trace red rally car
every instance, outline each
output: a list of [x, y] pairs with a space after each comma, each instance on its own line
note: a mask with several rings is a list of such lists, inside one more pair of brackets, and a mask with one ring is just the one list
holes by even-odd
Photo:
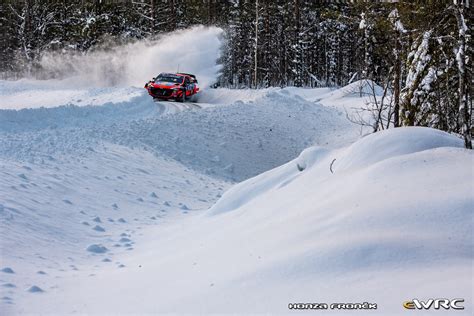
[[185, 102], [185, 101], [198, 93], [199, 89], [195, 75], [184, 73], [162, 73], [144, 85], [150, 95], [155, 99], [162, 100], [169, 100], [171, 99], [180, 102]]

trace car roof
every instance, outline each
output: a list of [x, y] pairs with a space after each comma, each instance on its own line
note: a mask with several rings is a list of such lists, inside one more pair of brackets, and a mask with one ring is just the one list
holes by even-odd
[[186, 73], [176, 73], [179, 75], [183, 75], [191, 77], [195, 79], [196, 79], [196, 76], [192, 74]]
[[190, 77], [194, 79], [196, 79], [196, 76], [192, 74], [184, 73], [161, 73], [156, 77], [160, 76], [164, 76], [177, 77]]
[[184, 77], [185, 75], [186, 74], [172, 73], [161, 73], [156, 77], [161, 76], [179, 77]]

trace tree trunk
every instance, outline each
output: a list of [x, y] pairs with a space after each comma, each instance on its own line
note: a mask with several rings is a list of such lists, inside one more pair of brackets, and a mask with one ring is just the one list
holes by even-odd
[[293, 66], [296, 71], [295, 78], [295, 85], [298, 86], [302, 86], [302, 81], [301, 79], [302, 75], [301, 64], [300, 66], [301, 61], [300, 54], [301, 54], [300, 39], [300, 1], [298, 0], [294, 0], [294, 4], [295, 8], [294, 12], [295, 26], [295, 30], [294, 34], [295, 38], [294, 40], [295, 50], [293, 56], [296, 61]]
[[259, 8], [258, 4], [258, 0], [255, 0], [255, 41], [254, 60], [254, 86], [256, 89], [258, 85], [257, 81], [258, 63], [258, 22], [259, 16], [258, 12]]
[[463, 4], [456, 6], [453, 10], [457, 20], [459, 32], [458, 45], [458, 50], [456, 55], [456, 59], [458, 64], [458, 69], [459, 81], [458, 86], [459, 108], [459, 121], [461, 125], [461, 131], [464, 137], [465, 147], [472, 150], [471, 127], [471, 122], [469, 104], [469, 96], [466, 87], [467, 82], [466, 81], [467, 74], [465, 61], [466, 57], [466, 38], [467, 26], [464, 19], [463, 8]]
[[150, 32], [152, 35], [155, 34], [155, 4], [154, 0], [150, 0], [150, 11], [151, 9], [150, 16], [151, 17], [150, 24]]
[[401, 33], [397, 32], [396, 47], [395, 65], [394, 74], [394, 110], [393, 108], [394, 114], [394, 127], [399, 127], [400, 125], [399, 119], [400, 103], [400, 95], [401, 65], [401, 61], [400, 57], [401, 51], [400, 34]]

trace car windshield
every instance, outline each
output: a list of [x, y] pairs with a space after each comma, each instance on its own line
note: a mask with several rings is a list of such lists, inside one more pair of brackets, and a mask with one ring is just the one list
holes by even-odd
[[155, 82], [165, 82], [178, 83], [182, 83], [184, 77], [180, 76], [166, 75], [160, 75], [156, 78]]

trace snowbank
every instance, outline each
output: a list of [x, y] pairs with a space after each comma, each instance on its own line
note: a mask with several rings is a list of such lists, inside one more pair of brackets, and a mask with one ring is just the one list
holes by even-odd
[[362, 97], [381, 96], [383, 93], [383, 88], [373, 81], [366, 79], [355, 81], [345, 86], [335, 90], [327, 92], [325, 95], [320, 96], [321, 99], [334, 100], [352, 97]]
[[[5, 109], [46, 108], [50, 108], [69, 105], [84, 106], [98, 106], [110, 103], [134, 103], [136, 97], [143, 96], [146, 94], [144, 89], [131, 87], [96, 87], [80, 88], [73, 84], [68, 83], [63, 80], [40, 80], [22, 79], [15, 81], [6, 81], [0, 80], [0, 110]], [[152, 98], [147, 98], [149, 102]]]
[[[80, 155], [87, 154], [88, 148], [103, 141], [132, 147], [142, 146], [160, 155], [165, 155], [203, 173], [233, 181], [241, 181], [287, 162], [295, 157], [305, 148], [314, 144], [335, 147], [346, 145], [359, 137], [359, 129], [348, 122], [339, 110], [315, 104], [285, 90], [268, 89], [263, 91], [239, 90], [233, 92], [227, 105], [222, 104], [200, 109], [202, 103], [153, 102], [143, 90], [133, 97], [124, 92], [123, 101], [107, 102], [101, 105], [66, 105], [49, 108], [10, 110], [0, 110], [0, 133], [8, 133], [0, 139], [0, 156], [29, 161], [36, 161], [57, 155], [61, 152]], [[207, 92], [219, 94], [230, 89], [215, 89]], [[49, 97], [44, 97], [45, 103]]]
[[284, 165], [264, 173], [248, 180], [235, 185], [228, 191], [224, 195], [209, 211], [208, 214], [213, 215], [230, 211], [238, 208], [248, 203], [253, 199], [258, 198], [272, 190], [288, 184], [294, 179], [303, 171], [311, 167], [314, 163], [327, 155], [329, 150], [319, 147], [312, 147], [303, 151], [298, 158]]
[[[322, 94], [313, 99], [324, 106], [335, 107], [344, 111], [352, 120], [357, 121], [361, 118], [368, 122], [372, 122], [373, 120], [372, 113], [368, 111], [360, 111], [363, 109], [372, 108], [367, 104], [373, 104], [375, 97], [379, 103], [380, 102], [383, 94], [383, 88], [376, 83], [370, 80], [359, 80], [345, 86]], [[368, 133], [373, 132], [366, 127], [365, 127]], [[384, 102], [388, 102], [389, 94], [384, 101]]]
[[[237, 313], [288, 313], [287, 304], [293, 302], [373, 302], [378, 304], [378, 312], [384, 315], [403, 315], [402, 303], [413, 298], [446, 297], [466, 298], [466, 309], [456, 314], [471, 314], [472, 308], [468, 302], [472, 287], [469, 276], [473, 257], [472, 220], [473, 191], [472, 152], [464, 149], [456, 138], [434, 130], [421, 128], [407, 128], [381, 132], [360, 141], [348, 148], [335, 151], [312, 147], [294, 161], [238, 185], [228, 191], [206, 215], [189, 219], [147, 234], [149, 238], [144, 247], [153, 250], [137, 253], [122, 260], [128, 270], [101, 271], [100, 278], [84, 279], [89, 271], [66, 279], [54, 295], [59, 303], [54, 308], [54, 312], [78, 312], [98, 313], [135, 312], [138, 305], [143, 313], [222, 313], [230, 311]], [[32, 298], [26, 312], [32, 310], [53, 311], [44, 298], [51, 294], [46, 292]], [[341, 166], [332, 174], [329, 167], [334, 157], [347, 159], [353, 153], [358, 164]], [[389, 144], [397, 148], [380, 156], [378, 150]], [[74, 293], [81, 293], [80, 301], [88, 303], [87, 308], [78, 306]], [[356, 153], [365, 151], [365, 156]]]
[[462, 140], [444, 132], [424, 127], [413, 127], [411, 128], [391, 129], [369, 135], [356, 142], [347, 148], [332, 152], [320, 147], [311, 147], [302, 152], [298, 158], [282, 166], [240, 183], [231, 188], [210, 210], [209, 214], [217, 214], [239, 208], [255, 197], [260, 197], [269, 191], [276, 190], [287, 185], [296, 178], [303, 174], [302, 172], [312, 168], [315, 163], [319, 166], [318, 173], [313, 176], [321, 182], [321, 176], [328, 176], [331, 171], [329, 180], [333, 178], [332, 173], [349, 172], [356, 172], [385, 160], [441, 147], [452, 147], [463, 148]]
[[[368, 135], [352, 145], [340, 155], [336, 155], [333, 169], [337, 172], [351, 170], [366, 167], [381, 161], [395, 157], [414, 153], [441, 147], [463, 147], [462, 140], [442, 131], [423, 127], [412, 127], [414, 128], [391, 129], [378, 133]], [[379, 140], [383, 137], [383, 141]]]

